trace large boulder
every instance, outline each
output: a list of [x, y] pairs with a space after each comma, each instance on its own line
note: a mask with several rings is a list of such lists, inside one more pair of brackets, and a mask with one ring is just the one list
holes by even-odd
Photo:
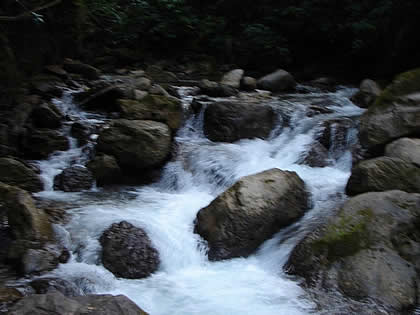
[[55, 129], [60, 127], [62, 123], [63, 116], [56, 106], [53, 104], [42, 104], [35, 108], [31, 115], [34, 123], [36, 127], [41, 128], [46, 128]]
[[296, 86], [296, 82], [291, 74], [284, 70], [280, 69], [259, 79], [257, 83], [258, 88], [261, 89], [270, 91], [275, 92], [280, 92], [293, 90]]
[[416, 303], [416, 291], [418, 280], [420, 249], [418, 228], [420, 209], [420, 194], [410, 194], [399, 191], [388, 191], [362, 194], [347, 201], [339, 211], [328, 222], [311, 232], [303, 238], [293, 250], [284, 268], [289, 273], [303, 277], [307, 286], [315, 288], [318, 295], [333, 294], [336, 289], [346, 296], [358, 301], [375, 300], [387, 308], [393, 314], [413, 307]]
[[44, 277], [33, 280], [28, 284], [34, 289], [36, 294], [41, 294], [52, 293], [57, 291], [62, 293], [63, 295], [71, 297], [83, 295], [83, 291], [73, 283], [66, 280], [57, 278], [49, 277]]
[[252, 138], [260, 138], [264, 139], [269, 136], [274, 126], [276, 118], [276, 114], [271, 106], [264, 104], [241, 102], [232, 102], [227, 101], [223, 102], [216, 102], [208, 105], [204, 114], [204, 133], [210, 140], [218, 142], [234, 142], [241, 139]]
[[356, 94], [351, 97], [352, 102], [362, 108], [367, 108], [375, 102], [376, 98], [380, 95], [381, 91], [381, 89], [378, 84], [374, 81], [369, 79], [366, 79], [361, 82], [359, 90]]
[[18, 302], [10, 309], [8, 314], [13, 315], [34, 315], [55, 314], [78, 315], [84, 314], [95, 315], [113, 315], [117, 314], [122, 315], [147, 315], [147, 313], [142, 310], [133, 302], [123, 295], [114, 296], [110, 295], [90, 295], [74, 297], [67, 297], [58, 291], [45, 294], [37, 294], [26, 296]]
[[385, 156], [397, 158], [401, 159], [414, 164], [417, 166], [420, 166], [420, 139], [406, 138], [401, 138], [387, 145], [385, 151]]
[[158, 122], [146, 120], [132, 120], [121, 119], [114, 120], [110, 127], [102, 132], [98, 139], [97, 150], [106, 154], [113, 155], [121, 168], [131, 172], [138, 170], [143, 170], [157, 167], [163, 164], [169, 156], [171, 148], [171, 132], [169, 127], [165, 124]]
[[233, 87], [234, 88], [239, 89], [241, 84], [241, 80], [242, 80], [244, 74], [244, 70], [240, 69], [234, 69], [223, 75], [223, 76], [220, 82], [221, 84]]
[[199, 82], [200, 93], [203, 94], [207, 95], [211, 97], [225, 97], [236, 96], [238, 92], [237, 89], [236, 89], [231, 86], [220, 84], [216, 82], [207, 80], [208, 79], [204, 79]]
[[257, 87], [257, 81], [255, 78], [247, 76], [246, 76], [242, 78], [241, 83], [241, 89], [245, 91], [254, 91]]
[[308, 208], [308, 195], [303, 182], [295, 172], [282, 171], [277, 169], [273, 169], [256, 174], [244, 177], [220, 195], [207, 206], [198, 212], [195, 222], [195, 233], [197, 233], [207, 241], [209, 249], [208, 256], [210, 260], [219, 260], [250, 255], [266, 240], [283, 227], [290, 225], [301, 217]]
[[93, 66], [69, 59], [66, 59], [63, 65], [64, 70], [71, 73], [79, 74], [90, 80], [94, 80], [98, 79], [101, 73], [99, 72], [101, 71], [94, 67]]
[[52, 153], [56, 151], [66, 151], [69, 147], [69, 142], [68, 138], [63, 135], [59, 132], [55, 130], [43, 129], [31, 129], [26, 132], [23, 136], [21, 147], [23, 153], [25, 158], [34, 159], [46, 159]]
[[162, 122], [168, 125], [172, 130], [176, 130], [181, 126], [183, 118], [183, 110], [181, 102], [177, 99], [171, 96], [155, 95], [148, 95], [140, 101], [124, 99], [118, 101], [123, 117], [127, 119], [142, 120], [152, 120]]
[[91, 161], [86, 165], [91, 172], [96, 180], [97, 185], [100, 186], [113, 184], [117, 184], [121, 180], [122, 174], [121, 170], [115, 158], [115, 157], [109, 155], [103, 154], [99, 154]]
[[134, 226], [126, 221], [113, 224], [104, 232], [100, 238], [100, 242], [103, 248], [102, 255], [103, 266], [119, 277], [134, 279], [138, 279], [147, 277], [158, 269], [160, 261], [158, 252], [152, 245], [149, 238], [143, 229]]
[[0, 200], [7, 212], [8, 220], [12, 234], [15, 239], [19, 239], [39, 241], [50, 241], [53, 237], [53, 230], [46, 214], [35, 206], [34, 201], [29, 193], [19, 188], [0, 183]]
[[19, 187], [25, 190], [32, 192], [38, 192], [43, 190], [43, 184], [40, 178], [33, 168], [29, 165], [16, 159], [4, 157], [5, 158], [0, 158], [0, 181], [6, 184]]
[[367, 112], [362, 115], [360, 127], [360, 141], [363, 147], [372, 153], [380, 155], [383, 151], [385, 145], [400, 137], [409, 136], [415, 136], [419, 135], [420, 125], [420, 99], [416, 96], [420, 90], [420, 69], [416, 69], [402, 74], [396, 77], [392, 84], [385, 89], [376, 100], [374, 104], [370, 106]]
[[88, 168], [79, 165], [75, 165], [67, 168], [63, 170], [60, 174], [56, 175], [54, 179], [54, 190], [61, 190], [67, 192], [75, 192], [85, 190], [87, 190], [91, 188], [93, 184], [93, 178], [92, 174]]
[[120, 110], [117, 104], [117, 100], [125, 96], [125, 91], [120, 85], [116, 84], [103, 83], [90, 89], [90, 90], [82, 92], [76, 95], [76, 100], [80, 106], [89, 110], [101, 110], [109, 112], [114, 112]]
[[378, 191], [384, 191], [396, 189], [408, 192], [420, 192], [420, 169], [413, 164], [398, 158], [384, 157], [381, 157], [363, 161], [358, 164], [352, 169], [352, 173], [346, 187], [346, 193], [349, 195], [354, 195], [367, 192]]

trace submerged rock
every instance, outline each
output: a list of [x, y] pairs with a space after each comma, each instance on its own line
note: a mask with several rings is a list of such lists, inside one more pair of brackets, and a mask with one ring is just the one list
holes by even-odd
[[257, 83], [259, 89], [267, 90], [274, 92], [280, 92], [292, 90], [296, 87], [296, 83], [292, 75], [288, 72], [280, 69], [259, 79]]
[[321, 288], [317, 294], [328, 294], [338, 289], [342, 294], [358, 301], [373, 299], [383, 305], [393, 313], [402, 311], [413, 307], [416, 303], [416, 285], [419, 271], [418, 262], [420, 255], [420, 246], [418, 242], [418, 219], [420, 212], [420, 194], [410, 194], [399, 191], [390, 191], [377, 193], [366, 193], [353, 198], [346, 202], [336, 215], [332, 216], [326, 224], [309, 233], [293, 250], [287, 263], [284, 268], [290, 273], [304, 278], [307, 286]]
[[220, 195], [207, 206], [199, 211], [195, 223], [195, 231], [208, 242], [209, 250], [208, 255], [210, 260], [219, 260], [250, 255], [266, 240], [283, 227], [290, 225], [301, 217], [308, 208], [308, 195], [303, 182], [295, 172], [282, 171], [277, 169], [273, 169], [256, 174], [244, 177]]
[[144, 120], [132, 120], [121, 119], [113, 121], [112, 125], [101, 133], [98, 139], [97, 150], [115, 157], [119, 165], [123, 170], [125, 169], [129, 172], [134, 172], [158, 167], [162, 165], [169, 156], [171, 148], [171, 131], [167, 125], [159, 122]]
[[105, 267], [118, 277], [133, 279], [139, 279], [147, 277], [158, 269], [160, 261], [158, 252], [152, 245], [149, 238], [143, 229], [134, 226], [126, 221], [113, 224], [104, 232], [100, 238], [100, 242], [103, 248], [102, 255], [102, 261]]
[[134, 303], [126, 297], [122, 295], [115, 296], [109, 295], [91, 295], [75, 297], [67, 297], [59, 292], [51, 292], [53, 293], [29, 295], [23, 298], [10, 309], [8, 314], [13, 315], [46, 314], [60, 314], [77, 315], [81, 314], [98, 315], [113, 315], [117, 314], [122, 315], [147, 315], [147, 313], [142, 310]]
[[204, 114], [204, 134], [211, 140], [217, 142], [234, 142], [241, 139], [252, 138], [268, 138], [274, 126], [276, 119], [276, 115], [271, 106], [265, 104], [232, 102], [224, 101], [226, 102], [216, 102], [208, 105]]
[[363, 161], [358, 164], [352, 169], [352, 173], [346, 187], [346, 194], [351, 195], [359, 194], [364, 192], [392, 190], [396, 189], [408, 192], [420, 192], [420, 169], [413, 164], [397, 158], [384, 157], [377, 158]]
[[60, 190], [68, 192], [75, 192], [85, 190], [87, 190], [91, 188], [93, 184], [93, 178], [92, 174], [89, 169], [85, 167], [76, 165], [77, 166], [72, 166], [65, 169], [59, 174], [55, 176], [54, 181], [54, 190]]
[[31, 192], [38, 192], [43, 190], [43, 184], [40, 178], [33, 168], [26, 164], [16, 159], [12, 158], [5, 158], [0, 158], [0, 182], [10, 185], [18, 187]]

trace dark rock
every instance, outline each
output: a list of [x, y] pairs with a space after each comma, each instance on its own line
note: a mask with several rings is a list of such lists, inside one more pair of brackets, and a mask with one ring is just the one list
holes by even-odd
[[280, 69], [276, 71], [261, 78], [257, 82], [258, 88], [261, 89], [270, 91], [275, 92], [280, 92], [293, 90], [296, 86], [296, 82], [291, 74], [284, 70]]
[[23, 294], [15, 288], [7, 287], [0, 287], [0, 313], [3, 313], [4, 310], [6, 310], [13, 304], [20, 300], [23, 296]]
[[91, 161], [87, 165], [88, 169], [92, 172], [93, 175], [96, 180], [98, 186], [108, 185], [115, 184], [119, 183], [122, 177], [122, 173], [120, 168], [116, 160], [113, 156], [102, 154], [103, 155], [98, 155]]
[[18, 302], [11, 308], [9, 313], [10, 315], [51, 314], [63, 314], [76, 315], [80, 314], [99, 315], [113, 315], [117, 314], [122, 315], [148, 315], [134, 303], [126, 297], [122, 295], [115, 296], [109, 295], [91, 295], [75, 297], [66, 297], [59, 292], [52, 292], [54, 293], [32, 295], [25, 297]]
[[346, 193], [349, 195], [354, 195], [366, 192], [377, 191], [384, 191], [397, 189], [408, 192], [420, 192], [420, 169], [413, 164], [397, 158], [383, 157], [367, 160], [361, 162], [352, 169], [352, 173], [346, 187]]
[[40, 178], [34, 169], [16, 159], [12, 158], [8, 158], [0, 158], [0, 181], [6, 184], [18, 187], [31, 192], [38, 192], [43, 190], [43, 184]]
[[246, 76], [242, 78], [241, 85], [241, 89], [245, 91], [254, 91], [257, 87], [257, 80], [254, 78], [247, 76]]
[[32, 79], [30, 84], [31, 86], [32, 91], [37, 94], [40, 94], [48, 98], [53, 97], [60, 97], [62, 94], [62, 89], [58, 86], [62, 85], [62, 83], [60, 79], [54, 76], [42, 75], [38, 75], [33, 78]]
[[362, 194], [347, 201], [341, 209], [324, 225], [309, 233], [293, 250], [287, 263], [284, 268], [290, 273], [304, 278], [307, 286], [317, 288], [317, 294], [324, 295], [338, 290], [346, 296], [359, 301], [368, 299], [375, 300], [384, 307], [391, 309], [390, 314], [400, 313], [404, 310], [411, 308], [416, 304], [416, 282], [418, 277], [413, 264], [419, 256], [405, 257], [401, 253], [401, 241], [410, 246], [417, 243], [419, 239], [413, 239], [416, 234], [406, 234], [408, 225], [412, 228], [418, 224], [420, 198], [420, 194], [410, 194], [399, 191], [389, 191], [387, 192]]
[[274, 126], [276, 118], [274, 111], [269, 105], [252, 103], [222, 102], [217, 102], [209, 104], [205, 110], [204, 123], [204, 133], [210, 140], [218, 142], [234, 142], [241, 139], [250, 138], [260, 138], [264, 139], [268, 137]]
[[71, 127], [71, 136], [77, 139], [79, 144], [80, 145], [84, 145], [89, 142], [90, 129], [89, 127], [79, 122], [75, 122]]
[[361, 82], [359, 90], [356, 94], [351, 97], [351, 101], [358, 106], [362, 108], [367, 108], [374, 103], [376, 99], [381, 93], [381, 89], [378, 84], [374, 81], [369, 79], [366, 79]]
[[161, 67], [154, 65], [152, 65], [147, 67], [146, 72], [148, 76], [158, 83], [176, 83], [178, 80], [177, 76], [173, 73], [168, 71], [164, 71]]
[[76, 99], [80, 106], [90, 110], [103, 110], [109, 112], [114, 112], [120, 110], [117, 104], [117, 100], [125, 96], [125, 92], [120, 85], [114, 85], [104, 84], [93, 88], [92, 89], [77, 96]]
[[199, 81], [200, 94], [201, 93], [207, 95], [211, 97], [225, 97], [236, 96], [238, 92], [236, 89], [230, 86], [220, 84], [216, 82], [210, 81], [206, 79]]
[[56, 151], [64, 151], [68, 149], [69, 145], [68, 139], [59, 132], [54, 130], [42, 129], [31, 129], [26, 132], [23, 136], [21, 147], [22, 151], [25, 157], [31, 159], [46, 159], [52, 153]]
[[46, 277], [44, 278], [39, 278], [30, 282], [30, 286], [34, 289], [36, 294], [41, 294], [52, 293], [57, 291], [63, 294], [64, 296], [71, 297], [83, 295], [81, 290], [74, 284], [66, 280], [57, 278]]
[[308, 194], [305, 190], [304, 183], [295, 172], [282, 171], [277, 169], [273, 169], [257, 174], [244, 177], [210, 203], [210, 205], [200, 210], [195, 221], [195, 231], [208, 242], [209, 250], [208, 255], [210, 260], [218, 260], [250, 255], [265, 241], [282, 228], [291, 224], [300, 218], [308, 208]]
[[118, 102], [123, 118], [137, 120], [150, 120], [162, 122], [168, 125], [174, 131], [181, 127], [183, 119], [183, 110], [181, 102], [177, 99], [171, 96], [155, 95], [148, 95], [140, 101], [128, 100], [119, 100]]
[[68, 73], [59, 65], [47, 65], [45, 68], [45, 70], [51, 74], [55, 75], [63, 79], [67, 79], [68, 77]]
[[64, 70], [65, 70], [71, 73], [79, 74], [90, 80], [94, 80], [99, 79], [100, 74], [100, 70], [99, 70], [92, 66], [76, 61], [70, 59], [66, 59], [63, 65]]
[[106, 154], [113, 155], [116, 159], [119, 165], [123, 170], [124, 168], [129, 172], [134, 172], [157, 167], [163, 164], [169, 156], [171, 148], [171, 133], [169, 127], [165, 124], [158, 122], [146, 120], [129, 120], [121, 119], [119, 120], [114, 120], [110, 128], [104, 130], [100, 135], [98, 139], [97, 150]]
[[63, 172], [58, 175], [54, 178], [54, 190], [60, 190], [68, 192], [74, 192], [91, 189], [93, 181], [92, 173], [86, 167], [75, 165], [77, 166], [72, 166], [67, 168], [63, 170]]
[[325, 167], [331, 165], [331, 163], [327, 149], [321, 144], [319, 142], [315, 141], [315, 142], [311, 144], [309, 150], [303, 154], [300, 158], [297, 163], [307, 165], [313, 167]]
[[41, 128], [45, 128], [56, 129], [60, 127], [62, 123], [63, 116], [60, 112], [55, 105], [50, 103], [51, 104], [43, 104], [35, 108], [32, 114], [32, 118], [34, 123], [36, 127]]
[[158, 95], [166, 97], [171, 97], [167, 91], [161, 86], [156, 84], [153, 84], [148, 90], [149, 93], [153, 95]]
[[143, 230], [134, 226], [126, 221], [113, 224], [102, 234], [100, 241], [103, 248], [102, 257], [102, 261], [105, 267], [117, 276], [132, 279], [138, 279], [147, 277], [158, 269], [159, 263], [159, 254], [153, 247], [149, 238]]

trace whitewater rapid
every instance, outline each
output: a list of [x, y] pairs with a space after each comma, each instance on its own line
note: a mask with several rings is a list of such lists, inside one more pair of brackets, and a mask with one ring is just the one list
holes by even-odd
[[[162, 178], [158, 183], [140, 187], [122, 187], [118, 189], [94, 189], [88, 192], [76, 193], [57, 192], [52, 190], [53, 177], [71, 164], [86, 164], [87, 158], [83, 147], [78, 147], [75, 139], [70, 138], [72, 145], [69, 151], [57, 153], [39, 164], [46, 191], [37, 194], [41, 197], [72, 202], [71, 220], [66, 226], [56, 226], [57, 232], [72, 252], [71, 260], [48, 275], [65, 279], [75, 283], [86, 293], [124, 294], [152, 315], [169, 314], [238, 314], [245, 315], [304, 314], [315, 313], [316, 305], [308, 298], [297, 280], [286, 275], [282, 268], [293, 248], [306, 231], [316, 222], [329, 214], [332, 209], [345, 200], [344, 187], [350, 175], [351, 165], [351, 152], [345, 147], [331, 166], [320, 168], [297, 164], [298, 160], [312, 142], [320, 122], [330, 119], [345, 117], [356, 119], [363, 111], [351, 103], [349, 97], [354, 93], [355, 89], [341, 88], [335, 93], [314, 92], [307, 94], [294, 94], [268, 101], [279, 114], [287, 110], [291, 113], [289, 126], [278, 126], [268, 140], [254, 139], [240, 141], [236, 143], [213, 143], [204, 137], [202, 127], [202, 113], [190, 117], [175, 138], [177, 150], [177, 156], [165, 166]], [[193, 223], [196, 213], [241, 177], [272, 168], [294, 171], [303, 179], [312, 196], [312, 208], [299, 222], [281, 231], [263, 244], [255, 254], [247, 258], [239, 258], [218, 262], [209, 262], [206, 256], [206, 248], [199, 236], [193, 233]], [[123, 220], [143, 228], [148, 234], [160, 255], [161, 264], [158, 271], [147, 279], [138, 280], [118, 279], [101, 265], [101, 247], [98, 240], [103, 231], [113, 223]], [[64, 112], [92, 124], [105, 124], [106, 118], [82, 112], [72, 101], [70, 92], [65, 97], [56, 101], [57, 106]], [[324, 98], [326, 106], [332, 113], [308, 117], [306, 109], [310, 101]], [[188, 107], [191, 97], [187, 96], [187, 89], [180, 89], [185, 107]], [[356, 130], [352, 129], [347, 136], [349, 146], [356, 138]]]

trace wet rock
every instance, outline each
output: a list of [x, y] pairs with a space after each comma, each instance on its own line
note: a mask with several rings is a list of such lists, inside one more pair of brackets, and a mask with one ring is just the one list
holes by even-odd
[[256, 88], [257, 90], [257, 81], [255, 78], [247, 76], [246, 76], [242, 78], [241, 85], [241, 89], [245, 91], [254, 91]]
[[35, 280], [31, 281], [29, 285], [34, 289], [36, 294], [41, 294], [52, 293], [57, 291], [63, 294], [64, 296], [71, 297], [83, 295], [83, 293], [75, 284], [63, 279], [47, 277], [43, 278], [39, 278]]
[[183, 110], [181, 102], [177, 99], [171, 96], [155, 95], [148, 95], [140, 101], [130, 100], [125, 100], [123, 99], [118, 101], [122, 114], [123, 118], [138, 120], [150, 120], [162, 122], [169, 126], [174, 131], [180, 128], [183, 120]]
[[108, 185], [115, 184], [119, 183], [122, 177], [122, 173], [120, 168], [115, 158], [115, 157], [105, 154], [101, 154], [96, 156], [93, 160], [88, 163], [87, 167], [91, 171], [93, 175], [96, 180], [98, 186]]
[[280, 69], [259, 79], [257, 83], [259, 89], [267, 90], [274, 92], [280, 92], [293, 90], [296, 86], [296, 82], [291, 74], [284, 70]]
[[69, 145], [68, 139], [59, 132], [55, 130], [43, 129], [32, 129], [27, 131], [23, 136], [21, 147], [22, 151], [25, 157], [31, 159], [46, 159], [52, 153], [56, 151], [64, 151], [68, 149]]
[[266, 240], [282, 228], [289, 225], [297, 220], [304, 214], [308, 207], [308, 194], [305, 190], [304, 183], [296, 173], [274, 169], [244, 177], [210, 203], [210, 205], [200, 210], [195, 221], [195, 231], [208, 242], [209, 250], [208, 255], [210, 260], [219, 260], [250, 255]]
[[77, 139], [79, 144], [80, 145], [84, 145], [89, 142], [90, 129], [89, 127], [79, 122], [76, 122], [72, 124], [70, 132], [71, 132], [71, 136]]
[[243, 102], [244, 103], [234, 102], [217, 102], [209, 104], [205, 110], [204, 117], [204, 133], [210, 140], [218, 142], [234, 142], [241, 139], [252, 138], [260, 138], [264, 139], [268, 137], [274, 126], [276, 118], [274, 111], [269, 105]]
[[133, 81], [133, 88], [144, 91], [148, 91], [151, 88], [152, 84], [151, 80], [147, 78], [143, 77], [139, 77], [141, 78], [135, 78]]
[[320, 77], [311, 81], [310, 82], [311, 85], [316, 87], [324, 91], [328, 91], [333, 92], [337, 89], [336, 88], [337, 83], [335, 79], [331, 77]]
[[397, 158], [384, 157], [377, 158], [363, 161], [358, 164], [352, 169], [352, 173], [346, 187], [346, 194], [351, 195], [374, 191], [384, 191], [397, 189], [408, 192], [420, 192], [420, 169], [413, 164]]
[[103, 248], [102, 257], [102, 261], [105, 267], [118, 277], [133, 279], [139, 279], [147, 277], [158, 269], [159, 265], [159, 255], [155, 248], [153, 247], [149, 238], [143, 229], [134, 226], [126, 221], [113, 224], [102, 234], [100, 241]]
[[204, 79], [199, 82], [200, 93], [207, 95], [211, 97], [228, 97], [237, 95], [238, 91], [234, 88], [230, 86], [220, 84], [216, 82], [210, 81], [206, 79]]
[[55, 176], [54, 181], [54, 190], [60, 190], [68, 192], [74, 192], [91, 189], [93, 182], [93, 178], [92, 174], [88, 168], [82, 166], [76, 165], [77, 166], [72, 166], [65, 169], [59, 175]]
[[420, 166], [420, 139], [406, 138], [401, 138], [387, 145], [385, 151], [385, 156], [397, 158], [401, 159], [407, 162], [415, 164], [416, 166]]
[[32, 198], [28, 192], [19, 188], [0, 183], [0, 199], [3, 206], [7, 210], [8, 220], [12, 234], [15, 239], [33, 240], [40, 241], [50, 241], [53, 237], [53, 233], [51, 225], [48, 220], [48, 218], [44, 212], [36, 207]]
[[90, 110], [103, 110], [109, 112], [115, 112], [119, 110], [117, 103], [117, 100], [125, 97], [125, 90], [121, 88], [119, 84], [109, 85], [108, 83], [104, 83], [91, 89], [88, 91], [80, 93], [76, 98], [80, 106]]
[[163, 96], [166, 97], [171, 97], [169, 93], [161, 86], [156, 84], [152, 85], [148, 90], [150, 94]]
[[10, 306], [20, 300], [23, 296], [23, 294], [15, 288], [7, 287], [0, 287], [0, 313], [3, 313], [3, 311], [7, 310]]
[[39, 94], [47, 98], [56, 97], [60, 97], [62, 94], [62, 90], [59, 86], [63, 85], [62, 84], [61, 80], [55, 76], [45, 75], [38, 75], [33, 78], [32, 79], [30, 83], [31, 89], [34, 93]]
[[10, 315], [43, 314], [65, 314], [74, 315], [78, 314], [101, 315], [113, 315], [117, 314], [122, 315], [148, 315], [134, 303], [126, 297], [122, 295], [115, 296], [109, 295], [91, 295], [75, 297], [66, 297], [59, 292], [55, 292], [53, 293], [32, 295], [25, 297], [18, 302], [11, 308], [9, 313]]
[[331, 160], [330, 162], [328, 151], [323, 145], [316, 141], [315, 142], [311, 144], [309, 150], [303, 154], [300, 158], [297, 163], [307, 165], [313, 167], [325, 167], [331, 165]]
[[363, 108], [367, 108], [375, 102], [376, 98], [380, 95], [382, 91], [378, 84], [374, 81], [369, 79], [366, 79], [361, 82], [359, 90], [356, 94], [351, 97], [351, 101], [358, 106]]
[[46, 128], [55, 129], [59, 128], [62, 124], [63, 116], [54, 104], [42, 104], [34, 109], [31, 116], [36, 127], [41, 128]]
[[101, 75], [100, 70], [90, 65], [82, 63], [78, 61], [76, 61], [69, 59], [64, 60], [63, 69], [71, 73], [79, 74], [90, 80], [95, 80], [99, 79], [100, 73]]
[[240, 88], [241, 82], [242, 79], [244, 74], [244, 70], [240, 69], [234, 69], [223, 75], [223, 76], [220, 82], [223, 85], [229, 86], [233, 88], [238, 89]]
[[328, 294], [336, 289], [346, 296], [359, 301], [372, 299], [390, 309], [392, 314], [413, 307], [416, 302], [416, 287], [417, 275], [414, 266], [415, 260], [419, 256], [408, 258], [401, 255], [400, 244], [395, 239], [404, 240], [408, 245], [417, 243], [416, 234], [406, 234], [407, 226], [418, 226], [420, 195], [407, 193], [399, 191], [390, 191], [377, 193], [366, 193], [350, 199], [328, 222], [311, 232], [294, 248], [288, 261], [284, 268], [290, 273], [304, 278], [307, 286], [312, 287], [323, 288], [317, 294]]
[[5, 158], [0, 158], [0, 181], [6, 184], [18, 187], [31, 192], [38, 192], [43, 190], [43, 184], [40, 178], [33, 168], [32, 168], [18, 160], [13, 158]]
[[57, 76], [63, 79], [67, 79], [68, 77], [68, 73], [61, 67], [63, 66], [57, 65], [47, 65], [46, 67], [45, 65], [45, 70], [49, 73]]
[[420, 74], [420, 70], [416, 69], [402, 74], [396, 77], [392, 84], [385, 89], [376, 100], [362, 116], [360, 124], [360, 141], [363, 147], [373, 154], [379, 155], [383, 153], [384, 147], [387, 144], [398, 138], [406, 136], [418, 136], [420, 128], [420, 108], [417, 103], [413, 101], [410, 95], [419, 91]]
[[142, 171], [146, 169], [155, 168], [161, 166], [169, 156], [171, 148], [171, 132], [169, 127], [165, 124], [158, 122], [146, 120], [132, 120], [121, 119], [114, 120], [110, 128], [104, 130], [100, 135], [98, 139], [97, 150], [104, 153], [115, 157], [120, 167], [130, 172]]

